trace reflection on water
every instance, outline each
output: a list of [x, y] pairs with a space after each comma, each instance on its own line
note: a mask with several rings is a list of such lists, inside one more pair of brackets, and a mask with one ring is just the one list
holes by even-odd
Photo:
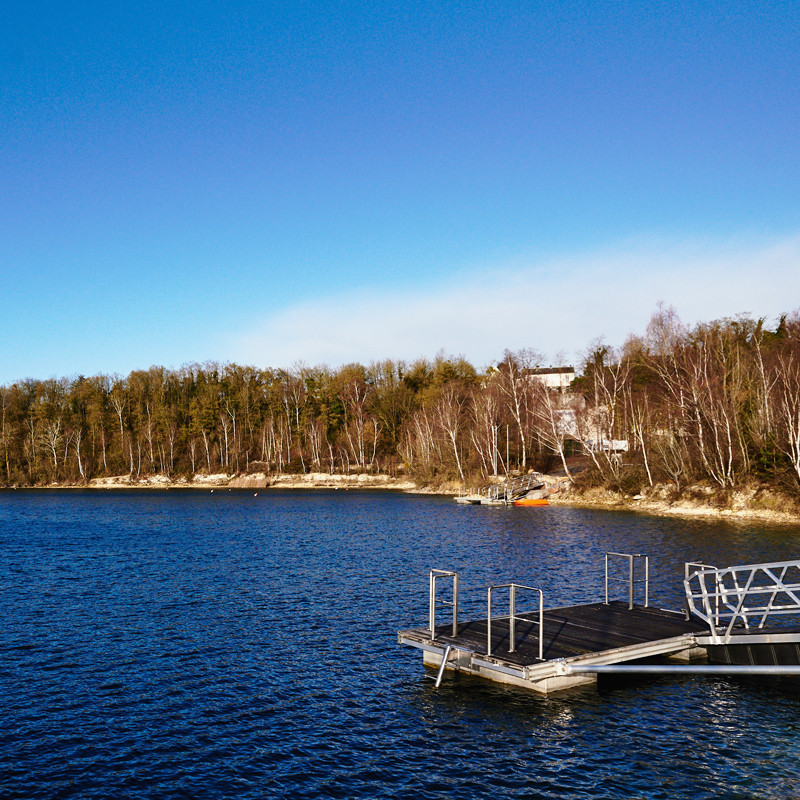
[[[425, 622], [428, 567], [458, 569], [469, 588], [511, 579], [542, 586], [550, 606], [597, 599], [602, 595], [602, 555], [608, 549], [651, 554], [654, 598], [660, 606], [680, 606], [683, 560], [729, 565], [798, 557], [800, 529], [662, 519], [564, 508], [514, 509], [461, 507], [444, 498], [349, 492], [283, 493], [10, 493], [0, 494], [0, 576], [2, 723], [0, 727], [0, 797], [388, 797], [409, 798], [482, 797], [625, 798], [798, 797], [800, 698], [794, 684], [695, 677], [619, 682], [546, 698], [462, 676], [446, 679], [438, 690], [426, 679], [419, 653], [396, 645], [396, 630]], [[474, 604], [482, 610], [485, 594], [475, 591]]]

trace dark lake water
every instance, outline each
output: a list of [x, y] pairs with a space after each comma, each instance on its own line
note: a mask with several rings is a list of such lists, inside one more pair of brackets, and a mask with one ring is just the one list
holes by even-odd
[[[610, 549], [651, 555], [654, 599], [661, 606], [680, 607], [682, 563], [688, 559], [723, 565], [800, 558], [800, 529], [668, 519], [558, 507], [526, 509], [460, 507], [445, 498], [369, 492], [217, 492], [0, 492], [0, 716], [0, 798], [800, 798], [800, 693], [792, 684], [697, 677], [645, 680], [545, 697], [464, 677], [446, 678], [438, 691], [421, 667], [421, 653], [395, 644], [397, 629], [426, 624], [428, 568], [458, 569], [467, 588], [510, 580], [542, 586], [549, 606], [602, 598], [602, 554]], [[465, 594], [482, 605], [484, 594]]]

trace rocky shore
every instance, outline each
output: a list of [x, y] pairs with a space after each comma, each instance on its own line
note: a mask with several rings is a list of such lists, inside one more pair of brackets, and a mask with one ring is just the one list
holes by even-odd
[[152, 489], [156, 488], [171, 489], [208, 489], [220, 487], [240, 489], [387, 489], [412, 492], [429, 491], [419, 487], [412, 481], [406, 478], [397, 478], [381, 474], [340, 474], [318, 473], [269, 475], [257, 472], [244, 475], [230, 475], [226, 473], [206, 474], [196, 474], [190, 479], [182, 477], [172, 479], [163, 475], [142, 476], [137, 478], [126, 475], [97, 478], [79, 487], [60, 487], [67, 488], [112, 489]]
[[665, 487], [655, 487], [650, 493], [631, 496], [598, 488], [568, 491], [550, 497], [550, 504], [605, 510], [637, 512], [650, 515], [688, 517], [703, 519], [746, 521], [786, 525], [800, 525], [800, 514], [794, 502], [784, 496], [753, 487], [729, 493], [723, 500], [711, 487], [702, 486], [686, 492], [676, 498], [671, 498]]

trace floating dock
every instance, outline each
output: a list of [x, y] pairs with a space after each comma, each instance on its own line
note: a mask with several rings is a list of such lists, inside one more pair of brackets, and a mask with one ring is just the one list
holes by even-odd
[[[429, 619], [427, 627], [399, 631], [398, 642], [422, 650], [424, 665], [438, 669], [437, 687], [448, 669], [547, 694], [596, 681], [600, 672], [713, 672], [800, 675], [800, 627], [766, 626], [767, 619], [787, 614], [800, 615], [800, 561], [720, 569], [700, 564], [686, 564], [687, 611], [679, 612], [649, 606], [649, 558], [639, 554], [608, 553], [605, 557], [605, 601], [545, 610], [543, 593], [539, 588], [511, 582], [487, 587], [487, 617], [468, 621], [459, 620], [459, 573], [432, 569], [429, 576]], [[627, 584], [626, 601], [609, 600], [609, 585], [619, 580]], [[452, 608], [452, 617], [447, 624], [437, 624], [437, 610], [442, 604]], [[494, 611], [500, 596], [508, 599], [508, 614], [497, 615]], [[673, 658], [673, 664], [641, 664], [641, 659]], [[532, 611], [519, 612], [518, 604], [523, 597], [536, 605]], [[717, 664], [686, 666], [686, 662], [704, 657]], [[616, 575], [618, 565], [627, 566], [627, 576]]]

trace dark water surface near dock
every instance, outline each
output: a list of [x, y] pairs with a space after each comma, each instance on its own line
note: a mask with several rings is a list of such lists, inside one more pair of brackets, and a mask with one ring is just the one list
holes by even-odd
[[500, 798], [800, 798], [800, 692], [792, 684], [700, 678], [646, 680], [544, 698], [466, 678], [446, 678], [438, 691], [424, 676], [419, 652], [396, 645], [396, 630], [426, 623], [428, 568], [459, 569], [465, 586], [464, 610], [484, 613], [484, 593], [468, 589], [510, 579], [543, 587], [548, 606], [602, 599], [602, 555], [607, 549], [650, 554], [656, 604], [680, 608], [682, 561], [699, 560], [719, 565], [800, 558], [800, 529], [689, 521], [555, 507], [527, 509], [458, 506], [449, 499], [374, 492], [217, 492], [0, 492], [0, 696], [0, 797], [5, 798]]

